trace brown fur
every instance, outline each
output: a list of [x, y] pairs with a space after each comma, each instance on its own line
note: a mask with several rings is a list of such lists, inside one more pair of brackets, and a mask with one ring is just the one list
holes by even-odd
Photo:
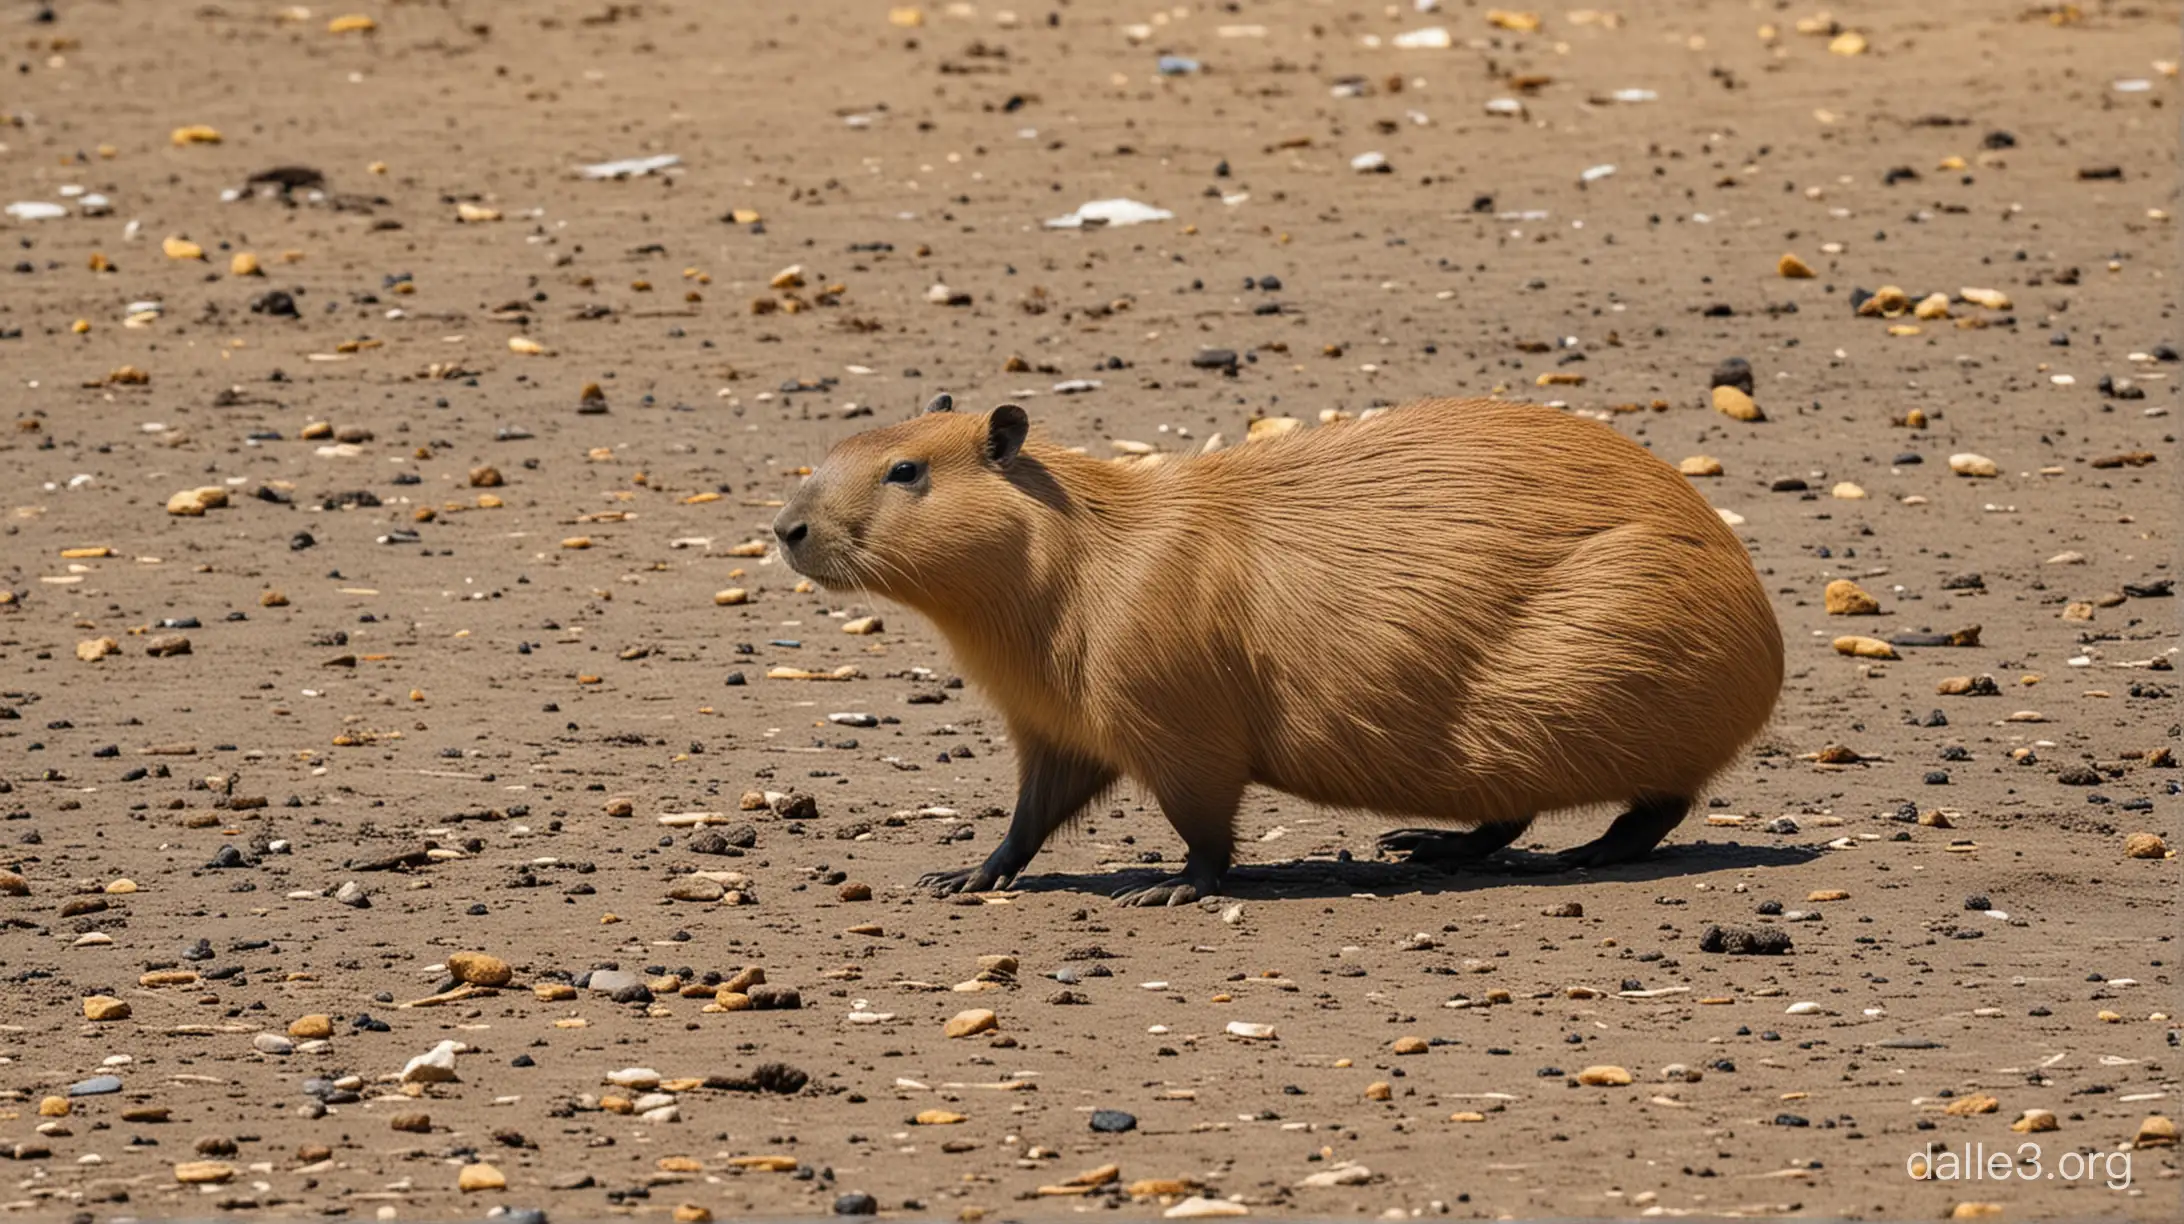
[[[1527, 821], [1542, 811], [1653, 798], [1687, 803], [1768, 721], [1782, 680], [1782, 636], [1740, 541], [1676, 470], [1612, 429], [1545, 408], [1490, 400], [1430, 400], [1359, 420], [1158, 464], [1103, 462], [1032, 437], [1004, 463], [987, 458], [990, 417], [940, 411], [843, 440], [782, 513], [776, 530], [807, 523], [809, 535], [784, 553], [796, 568], [828, 585], [896, 599], [929, 617], [1009, 723], [1026, 792], [1011, 840], [1040, 839], [1121, 775], [1148, 788], [1189, 845], [1198, 893], [1228, 867], [1235, 810], [1245, 786], [1258, 783], [1322, 804], [1458, 825]], [[927, 465], [919, 487], [883, 482], [889, 467], [906, 459]], [[940, 883], [989, 887], [1023, 867], [1005, 861], [1006, 873], [961, 873]]]

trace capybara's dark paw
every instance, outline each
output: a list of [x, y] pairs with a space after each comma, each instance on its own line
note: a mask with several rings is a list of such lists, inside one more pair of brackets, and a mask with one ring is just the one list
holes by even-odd
[[1381, 836], [1377, 844], [1381, 852], [1405, 854], [1410, 862], [1453, 868], [1475, 863], [1506, 847], [1523, 835], [1530, 822], [1489, 824], [1461, 832], [1429, 828], [1409, 828], [1393, 830]]
[[1190, 904], [1198, 900], [1201, 894], [1197, 886], [1183, 876], [1169, 878], [1147, 886], [1122, 891], [1115, 895], [1118, 903], [1126, 906], [1149, 907], [1176, 907]]
[[1404, 855], [1412, 859], [1423, 861], [1447, 861], [1450, 857], [1449, 844], [1453, 839], [1449, 831], [1426, 828], [1392, 829], [1377, 840], [1377, 848], [1383, 853]]
[[928, 873], [919, 879], [917, 886], [937, 896], [947, 896], [965, 892], [974, 893], [1004, 888], [1013, 883], [1016, 873], [997, 868], [990, 862], [976, 867], [947, 872]]

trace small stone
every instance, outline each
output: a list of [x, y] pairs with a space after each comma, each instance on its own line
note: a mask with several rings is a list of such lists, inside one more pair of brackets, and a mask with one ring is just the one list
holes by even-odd
[[1816, 273], [1813, 268], [1797, 255], [1793, 253], [1784, 253], [1778, 261], [1777, 270], [1780, 277], [1788, 279], [1809, 279], [1815, 277]]
[[1989, 310], [2004, 311], [2012, 309], [2012, 302], [2006, 293], [1995, 289], [1966, 287], [1960, 289], [1958, 297]]
[[1685, 458], [1679, 462], [1678, 469], [1682, 474], [1692, 477], [1717, 477], [1723, 475], [1724, 467], [1720, 460], [1711, 456], [1703, 455], [1693, 455]]
[[1392, 1087], [1387, 1081], [1377, 1081], [1368, 1085], [1364, 1094], [1366, 1099], [1372, 1101], [1387, 1101], [1392, 1099]]
[[336, 889], [333, 898], [336, 902], [352, 908], [370, 908], [371, 903], [367, 892], [357, 881], [351, 880], [345, 882]]
[[1267, 440], [1303, 428], [1305, 422], [1300, 418], [1284, 416], [1280, 417], [1262, 417], [1251, 421], [1247, 429], [1247, 442], [1255, 442]]
[[688, 1202], [679, 1204], [672, 1209], [671, 1218], [674, 1224], [711, 1224], [714, 1218], [713, 1211], [702, 1205]]
[[99, 1075], [71, 1084], [66, 1090], [66, 1095], [71, 1098], [84, 1096], [105, 1095], [121, 1092], [124, 1082], [116, 1075]]
[[1999, 1100], [1992, 1096], [1977, 1093], [1953, 1100], [1943, 1111], [1949, 1116], [1962, 1117], [1994, 1113], [1999, 1109]]
[[914, 1125], [929, 1126], [954, 1125], [960, 1124], [968, 1120], [967, 1115], [945, 1109], [927, 1109], [917, 1113], [911, 1120]]
[[1993, 478], [1999, 475], [1999, 468], [1995, 461], [1979, 454], [1966, 452], [1952, 455], [1949, 459], [1949, 467], [1959, 476], [1974, 478]]
[[1840, 654], [1857, 657], [1880, 659], [1895, 659], [1899, 657], [1893, 646], [1884, 641], [1863, 636], [1843, 636], [1835, 638], [1831, 646]]
[[2043, 1109], [2028, 1109], [2015, 1121], [2011, 1124], [2010, 1129], [2017, 1133], [2037, 1133], [2059, 1130], [2059, 1123], [2055, 1114], [2051, 1111]]
[[1772, 926], [1750, 927], [1728, 927], [1709, 925], [1700, 934], [1700, 949], [1704, 952], [1734, 955], [1780, 955], [1791, 950], [1792, 940], [1787, 932]]
[[848, 903], [871, 901], [873, 895], [871, 885], [862, 882], [852, 881], [841, 884], [837, 894], [840, 901]]
[[166, 511], [169, 515], [187, 517], [202, 517], [208, 510], [222, 508], [230, 505], [226, 488], [218, 486], [206, 486], [179, 491], [172, 495], [166, 503]]
[[1837, 579], [1828, 584], [1824, 592], [1824, 604], [1827, 615], [1877, 615], [1880, 610], [1879, 602], [1850, 579]]
[[162, 251], [169, 259], [179, 261], [204, 261], [205, 255], [203, 247], [196, 242], [177, 236], [169, 236], [162, 241]]
[[712, 601], [718, 606], [739, 606], [749, 602], [749, 593], [747, 589], [738, 587], [731, 587], [716, 591]]
[[1276, 1027], [1270, 1024], [1239, 1021], [1230, 1021], [1225, 1027], [1225, 1033], [1246, 1040], [1271, 1040], [1277, 1037]]
[[2151, 1115], [2140, 1124], [2133, 1142], [2133, 1148], [2178, 1147], [2178, 1126], [2173, 1120], [2161, 1115]]
[[759, 1010], [797, 1010], [801, 1008], [801, 1000], [799, 992], [793, 988], [780, 986], [763, 985], [753, 987], [747, 992], [753, 1008]]
[[851, 619], [843, 623], [842, 630], [845, 634], [856, 635], [871, 635], [883, 633], [885, 628], [883, 619], [878, 616], [865, 616]]
[[256, 254], [246, 251], [234, 253], [230, 261], [230, 275], [236, 277], [259, 276], [263, 274]]
[[0, 868], [0, 896], [29, 896], [31, 891], [28, 880], [17, 872]]
[[95, 639], [89, 639], [79, 642], [76, 647], [76, 654], [80, 661], [95, 662], [120, 651], [120, 643], [109, 636]]
[[125, 1001], [104, 995], [93, 995], [82, 999], [82, 1010], [86, 1019], [95, 1022], [111, 1022], [129, 1019], [132, 1007]]
[[2164, 840], [2156, 834], [2149, 832], [2138, 832], [2130, 834], [2124, 841], [2124, 856], [2133, 859], [2160, 859], [2166, 857], [2168, 850]]
[[172, 1172], [176, 1181], [182, 1184], [218, 1184], [230, 1181], [238, 1174], [233, 1166], [218, 1161], [202, 1160], [178, 1163]]
[[1864, 488], [1852, 482], [1844, 481], [1836, 483], [1831, 489], [1831, 497], [1840, 500], [1862, 500], [1867, 498], [1868, 494]]
[[1250, 1215], [1246, 1205], [1228, 1200], [1195, 1196], [1186, 1199], [1166, 1209], [1161, 1215], [1166, 1219], [1230, 1218]]
[[631, 1067], [614, 1071], [607, 1074], [606, 1081], [617, 1086], [641, 1092], [649, 1091], [658, 1087], [662, 1077], [658, 1071], [648, 1068]]
[[1138, 1124], [1138, 1119], [1128, 1112], [1112, 1109], [1096, 1109], [1091, 1113], [1089, 1123], [1091, 1130], [1100, 1133], [1122, 1133], [1135, 1130]]
[[447, 971], [459, 982], [476, 986], [495, 987], [505, 986], [512, 980], [513, 970], [505, 960], [482, 952], [463, 951], [452, 954], [445, 961]]
[[39, 1102], [38, 1116], [48, 1118], [68, 1117], [72, 1111], [72, 1104], [66, 1097], [55, 1095], [48, 1095]]
[[312, 1040], [328, 1038], [332, 1033], [331, 1018], [324, 1014], [307, 1014], [293, 1021], [288, 1027], [289, 1037], [299, 1040]]
[[1965, 696], [1999, 696], [1999, 686], [1992, 676], [1982, 675], [1977, 677], [1962, 676], [1946, 678], [1937, 683], [1936, 690], [1938, 695]]
[[[852, 1216], [873, 1215], [878, 1212], [878, 1201], [870, 1194], [858, 1192], [840, 1194], [834, 1201], [831, 1208], [832, 1214], [840, 1216]], [[790, 1167], [794, 1167], [793, 1160]]]
[[1623, 1086], [1631, 1084], [1634, 1078], [1628, 1070], [1620, 1066], [1608, 1065], [1596, 1065], [1586, 1067], [1577, 1074], [1578, 1083], [1590, 1086]]
[[962, 1038], [998, 1029], [998, 1018], [995, 1012], [989, 1009], [967, 1009], [950, 1018], [944, 1025], [944, 1035], [949, 1038]]
[[1746, 422], [1756, 422], [1765, 420], [1764, 413], [1749, 394], [1735, 387], [1723, 385], [1713, 387], [1711, 394], [1713, 407], [1718, 412], [1733, 419]]
[[425, 1053], [414, 1057], [406, 1063], [400, 1075], [401, 1083], [433, 1083], [450, 1082], [457, 1079], [456, 1055], [463, 1047], [461, 1043], [451, 1040], [443, 1040]]
[[266, 1055], [283, 1056], [293, 1053], [295, 1046], [291, 1039], [283, 1035], [272, 1033], [258, 1033], [252, 1039], [253, 1048]]
[[191, 641], [185, 636], [180, 634], [166, 634], [150, 637], [145, 644], [145, 652], [152, 657], [173, 657], [192, 653]]
[[507, 1184], [505, 1175], [494, 1166], [482, 1162], [464, 1165], [458, 1173], [458, 1189], [465, 1193], [504, 1190]]
[[1974, 1220], [2000, 1217], [2005, 1213], [2002, 1203], [1975, 1201], [1962, 1201], [1953, 1205], [1947, 1217], [1952, 1220]]
[[670, 887], [667, 895], [674, 900], [692, 902], [715, 902], [721, 900], [726, 892], [724, 885], [717, 881], [700, 877], [684, 877]]
[[429, 1133], [433, 1127], [429, 1114], [420, 1113], [406, 1113], [393, 1116], [389, 1122], [390, 1129], [398, 1132], [411, 1133]]
[[1416, 1036], [1405, 1036], [1392, 1043], [1391, 1050], [1395, 1055], [1414, 1055], [1428, 1053], [1431, 1044], [1424, 1039]]

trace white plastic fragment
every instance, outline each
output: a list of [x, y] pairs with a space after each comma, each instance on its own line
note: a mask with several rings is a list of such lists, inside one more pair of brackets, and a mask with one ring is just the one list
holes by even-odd
[[680, 156], [663, 154], [651, 156], [607, 161], [578, 167], [579, 177], [592, 180], [616, 179], [643, 176], [681, 164]]
[[1125, 198], [1089, 201], [1071, 213], [1046, 221], [1044, 227], [1052, 229], [1067, 229], [1091, 226], [1125, 226], [1173, 219], [1174, 214], [1170, 211]]

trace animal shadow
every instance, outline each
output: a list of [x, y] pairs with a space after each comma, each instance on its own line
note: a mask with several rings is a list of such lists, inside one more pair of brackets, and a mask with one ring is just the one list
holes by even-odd
[[[1699, 843], [1662, 846], [1642, 861], [1599, 868], [1566, 869], [1550, 854], [1506, 849], [1481, 861], [1451, 868], [1407, 861], [1312, 859], [1238, 865], [1229, 872], [1223, 895], [1237, 900], [1330, 899], [1366, 894], [1385, 896], [1477, 891], [1508, 885], [1567, 887], [1610, 881], [1651, 881], [1757, 867], [1787, 867], [1811, 862], [1826, 852], [1823, 847], [1792, 845], [1767, 846], [1732, 843]], [[1073, 892], [1102, 897], [1153, 883], [1173, 870], [1148, 865], [1093, 873], [1056, 873], [1025, 876], [1014, 885], [1024, 892]]]

